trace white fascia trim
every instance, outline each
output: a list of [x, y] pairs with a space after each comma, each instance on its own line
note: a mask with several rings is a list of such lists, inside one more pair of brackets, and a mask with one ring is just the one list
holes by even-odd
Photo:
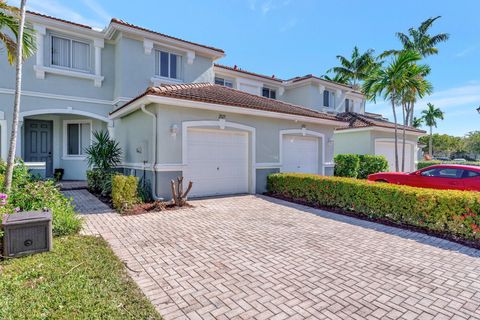
[[66, 76], [84, 79], [93, 80], [94, 82], [95, 87], [101, 87], [104, 77], [98, 75], [76, 71], [66, 69], [54, 68], [45, 66], [35, 65], [33, 67], [36, 73], [48, 73]]
[[284, 83], [287, 88], [287, 89], [299, 87], [309, 83], [314, 84], [316, 84], [323, 87], [323, 91], [324, 90], [326, 89], [331, 91], [340, 90], [344, 92], [349, 95], [354, 96], [363, 100], [365, 99], [364, 95], [361, 93], [355, 91], [351, 88], [340, 85], [319, 79], [313, 78], [308, 78], [295, 82], [284, 82]]
[[132, 98], [126, 97], [118, 97], [114, 99], [111, 103], [111, 104], [116, 105], [121, 102], [127, 102], [131, 100], [132, 100]]
[[232, 128], [244, 131], [250, 134], [249, 144], [250, 160], [250, 181], [249, 192], [253, 194], [256, 192], [256, 129], [253, 127], [237, 123], [225, 121], [225, 119], [215, 120], [210, 120], [188, 121], [182, 122], [182, 165], [187, 167], [188, 163], [188, 129], [196, 127], [212, 127], [224, 130], [228, 128]]
[[104, 38], [105, 34], [104, 30], [100, 31], [94, 29], [90, 29], [83, 27], [49, 18], [43, 17], [34, 14], [26, 13], [26, 20], [34, 24], [40, 24], [45, 26], [49, 29], [78, 36], [79, 35], [85, 36], [93, 40], [99, 38]]
[[[390, 142], [394, 143], [395, 141], [395, 139], [393, 138], [376, 138], [375, 137], [374, 142]], [[413, 145], [411, 146], [416, 146], [417, 144], [416, 142], [409, 140], [405, 140], [405, 143], [408, 144]], [[403, 140], [401, 139], [397, 139], [397, 143], [400, 144], [404, 143], [403, 142]]]
[[[353, 132], [374, 131], [386, 132], [390, 133], [394, 133], [395, 130], [392, 128], [387, 128], [374, 126], [370, 126], [370, 127], [359, 128], [355, 128], [345, 129], [335, 130], [335, 134], [349, 133]], [[414, 132], [412, 131], [406, 130], [406, 134], [408, 135], [412, 135], [420, 137], [423, 136], [427, 135], [427, 133]], [[402, 129], [398, 128], [397, 133], [402, 133], [403, 131]]]
[[[280, 130], [279, 137], [279, 156], [280, 162], [283, 167], [283, 135], [295, 134], [305, 136], [311, 136], [321, 138], [321, 144], [322, 156], [320, 160], [321, 166], [320, 170], [319, 170], [321, 175], [325, 175], [325, 154], [326, 150], [325, 143], [325, 134], [319, 132], [303, 129], [286, 129], [284, 130]], [[319, 142], [320, 144], [320, 139]]]
[[[82, 102], [86, 102], [90, 103], [99, 104], [112, 105], [114, 101], [90, 98], [74, 96], [61, 95], [32, 91], [28, 91], [22, 90], [22, 96], [28, 96], [42, 98], [54, 99], [71, 101]], [[0, 94], [9, 94], [14, 95], [15, 91], [16, 90], [4, 88], [0, 88]], [[126, 101], [132, 100], [130, 98], [126, 98], [125, 96]], [[121, 98], [116, 98], [119, 99]]]
[[232, 106], [201, 102], [167, 97], [163, 97], [151, 95], [148, 95], [141, 98], [124, 108], [113, 112], [110, 116], [111, 119], [116, 119], [126, 115], [138, 109], [142, 105], [153, 103], [179, 107], [202, 109], [206, 110], [240, 114], [254, 116], [273, 118], [297, 121], [309, 123], [337, 126], [345, 126], [346, 122], [332, 120], [315, 118], [284, 113], [250, 109], [241, 107]]
[[143, 42], [143, 38], [151, 39], [153, 41], [157, 42], [162, 45], [168, 44], [175, 47], [179, 49], [181, 48], [186, 51], [194, 51], [198, 53], [202, 53], [208, 56], [215, 57], [216, 60], [225, 56], [225, 54], [218, 51], [206, 48], [202, 46], [197, 45], [183, 42], [183, 41], [172, 39], [168, 37], [162, 36], [153, 32], [142, 30], [136, 28], [130, 27], [113, 22], [108, 27], [105, 31], [106, 36], [110, 36], [114, 34], [114, 29], [118, 30], [118, 31], [132, 34], [141, 37]]
[[239, 71], [229, 70], [230, 69], [225, 69], [221, 67], [214, 66], [214, 73], [217, 75], [226, 76], [232, 78], [241, 78], [255, 81], [256, 82], [261, 82], [277, 88], [283, 87], [284, 83], [281, 81], [277, 81], [272, 79], [268, 79], [263, 77], [252, 75], [246, 74]]

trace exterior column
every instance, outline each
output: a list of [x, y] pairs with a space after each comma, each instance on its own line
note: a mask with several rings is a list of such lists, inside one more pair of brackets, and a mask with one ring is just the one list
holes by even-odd
[[[95, 75], [99, 77], [101, 77], [101, 51], [104, 47], [104, 40], [102, 39], [96, 39], [94, 40], [95, 60]], [[101, 87], [103, 81], [95, 79], [94, 83], [96, 87]]]
[[39, 79], [44, 79], [45, 77], [45, 73], [43, 69], [44, 63], [44, 46], [46, 31], [46, 27], [41, 25], [36, 24], [33, 26], [36, 33], [36, 67], [35, 65], [36, 77]]
[[114, 124], [113, 121], [109, 121], [107, 125], [107, 129], [110, 137], [110, 139], [114, 140], [115, 138]]
[[16, 143], [16, 157], [22, 157], [22, 141], [24, 137], [23, 136], [23, 127], [24, 121], [23, 123], [23, 118], [20, 118], [18, 124], [18, 129]]

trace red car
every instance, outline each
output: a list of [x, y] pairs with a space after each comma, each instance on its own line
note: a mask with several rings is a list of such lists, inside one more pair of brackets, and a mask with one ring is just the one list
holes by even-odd
[[450, 189], [476, 191], [480, 191], [480, 167], [464, 165], [450, 164], [452, 165], [433, 165], [411, 173], [391, 172], [378, 173], [369, 175], [367, 180], [378, 182], [384, 182], [411, 186], [416, 187], [440, 189]]

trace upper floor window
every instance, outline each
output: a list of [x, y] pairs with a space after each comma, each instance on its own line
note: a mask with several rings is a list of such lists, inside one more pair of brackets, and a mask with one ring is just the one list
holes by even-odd
[[79, 41], [61, 37], [55, 36], [51, 36], [51, 65], [53, 66], [72, 69], [84, 71], [89, 71], [90, 67], [90, 44]]
[[335, 100], [334, 93], [330, 91], [326, 90], [324, 90], [323, 93], [323, 105], [326, 107], [334, 107], [335, 105]]
[[264, 87], [262, 90], [262, 96], [265, 97], [273, 99], [276, 99], [276, 91], [272, 89]]
[[156, 63], [156, 67], [155, 74], [162, 77], [174, 79], [181, 79], [181, 63], [182, 57], [176, 54], [158, 50], [156, 50], [155, 53]]
[[353, 100], [349, 99], [345, 99], [345, 112], [351, 112], [355, 111], [353, 109]]
[[223, 79], [225, 78], [215, 77], [215, 84], [216, 84], [228, 87], [233, 88], [233, 82], [229, 80]]

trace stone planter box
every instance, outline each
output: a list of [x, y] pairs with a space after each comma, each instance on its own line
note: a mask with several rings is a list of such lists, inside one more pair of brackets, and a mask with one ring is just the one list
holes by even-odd
[[11, 214], [4, 214], [2, 221], [2, 225], [4, 232], [3, 255], [7, 257], [17, 257], [40, 252], [44, 252], [52, 250], [52, 215], [50, 211], [36, 211], [34, 212], [22, 212]]

